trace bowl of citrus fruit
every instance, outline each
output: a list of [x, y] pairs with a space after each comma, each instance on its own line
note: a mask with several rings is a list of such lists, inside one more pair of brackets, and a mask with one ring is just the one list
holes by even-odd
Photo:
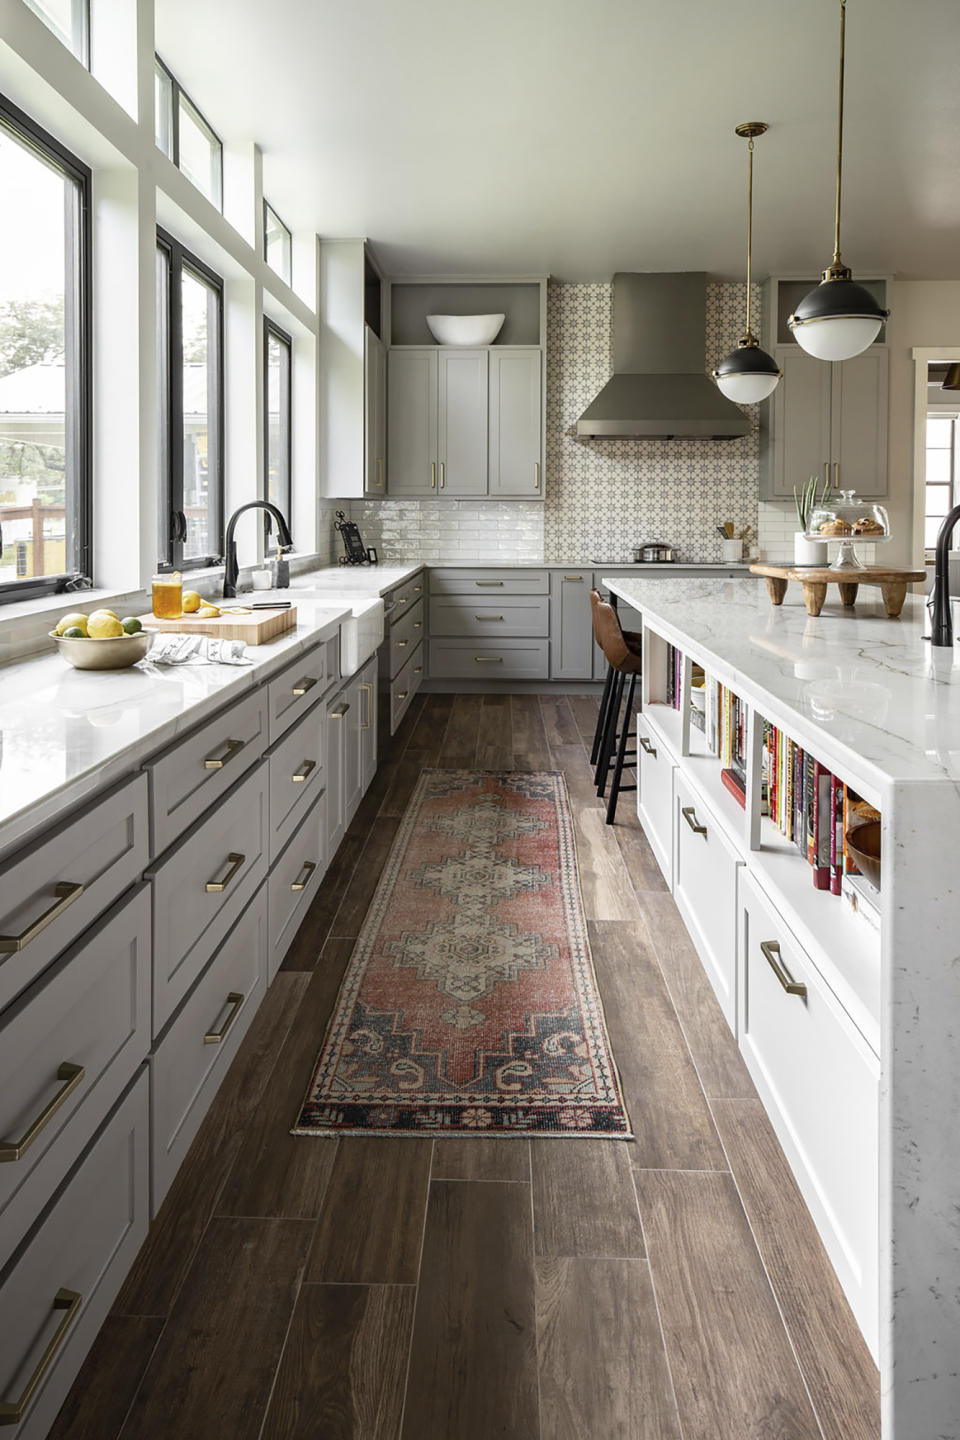
[[50, 634], [62, 656], [75, 668], [83, 670], [123, 669], [133, 665], [144, 658], [153, 637], [142, 628], [140, 620], [135, 617], [119, 618], [113, 610], [100, 609], [90, 613], [74, 612], [64, 616]]

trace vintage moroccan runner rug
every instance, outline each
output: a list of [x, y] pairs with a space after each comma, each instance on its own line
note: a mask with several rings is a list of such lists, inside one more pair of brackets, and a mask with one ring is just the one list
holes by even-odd
[[590, 957], [578, 880], [572, 819], [563, 774], [425, 769], [402, 822], [355, 948], [294, 1134], [395, 1133], [596, 1135], [631, 1138]]

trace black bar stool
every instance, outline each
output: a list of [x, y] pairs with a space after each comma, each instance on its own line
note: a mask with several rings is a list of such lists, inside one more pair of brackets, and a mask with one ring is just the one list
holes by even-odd
[[[636, 791], [636, 786], [622, 785], [622, 774], [626, 759], [636, 759], [636, 750], [628, 750], [628, 740], [636, 736], [630, 732], [637, 678], [641, 673], [641, 655], [622, 630], [616, 610], [595, 591], [590, 592], [595, 635], [609, 664], [608, 685], [605, 689], [606, 704], [602, 708], [602, 724], [595, 779], [599, 796], [603, 798], [612, 767], [613, 772], [605, 822], [613, 824], [620, 791]], [[621, 723], [621, 711], [626, 694], [626, 707]]]

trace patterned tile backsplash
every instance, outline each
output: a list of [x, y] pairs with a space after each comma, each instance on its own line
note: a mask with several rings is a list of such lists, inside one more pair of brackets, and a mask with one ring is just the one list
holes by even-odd
[[[579, 440], [566, 433], [612, 373], [612, 284], [606, 283], [551, 283], [548, 290], [546, 493], [545, 503], [397, 499], [348, 502], [342, 506], [359, 525], [365, 544], [375, 546], [383, 560], [421, 559], [427, 562], [554, 561], [587, 559], [626, 560], [633, 545], [652, 538], [673, 544], [680, 560], [720, 561], [719, 521], [733, 520], [738, 531], [750, 524], [765, 552], [768, 538], [780, 557], [788, 543], [781, 505], [758, 505], [758, 430], [736, 441], [631, 441]], [[711, 283], [707, 285], [705, 370], [709, 372], [736, 344], [743, 327], [745, 287], [737, 283]], [[755, 328], [759, 328], [760, 288], [754, 286]], [[747, 410], [754, 427], [758, 424], [756, 407]], [[334, 556], [341, 547], [332, 529]], [[337, 503], [329, 504], [331, 528]]]

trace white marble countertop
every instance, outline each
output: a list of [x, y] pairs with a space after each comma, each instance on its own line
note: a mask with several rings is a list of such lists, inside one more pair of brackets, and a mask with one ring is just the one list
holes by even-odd
[[381, 597], [391, 589], [407, 580], [425, 567], [423, 561], [411, 564], [342, 566], [335, 565], [291, 577], [290, 594], [293, 598], [298, 591], [319, 592], [337, 597]]
[[[789, 587], [783, 606], [772, 606], [763, 580], [687, 579], [681, 588], [666, 578], [609, 577], [609, 588], [628, 604], [649, 616], [655, 628], [682, 648], [686, 639], [693, 656], [725, 683], [768, 712], [769, 717], [843, 773], [862, 775], [881, 785], [890, 781], [960, 780], [960, 650], [934, 650], [922, 637], [926, 613], [922, 597], [908, 596], [901, 618], [887, 619], [876, 587], [861, 587], [855, 610], [845, 610], [832, 590], [819, 618], [807, 615], [798, 586]], [[955, 634], [960, 618], [954, 605]]]
[[300, 598], [289, 592], [297, 607], [297, 627], [273, 642], [247, 649], [252, 665], [193, 664], [161, 667], [145, 662], [124, 671], [75, 671], [57, 652], [36, 656], [0, 668], [0, 849], [5, 849], [60, 812], [127, 773], [230, 700], [239, 698], [312, 644], [336, 635], [340, 620], [350, 613], [349, 601], [322, 603]]

